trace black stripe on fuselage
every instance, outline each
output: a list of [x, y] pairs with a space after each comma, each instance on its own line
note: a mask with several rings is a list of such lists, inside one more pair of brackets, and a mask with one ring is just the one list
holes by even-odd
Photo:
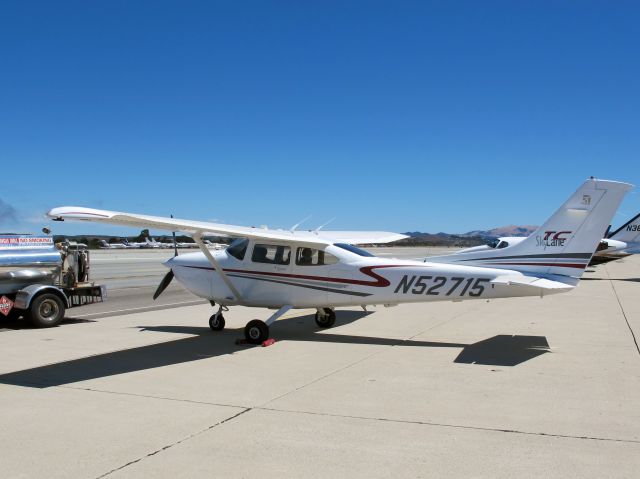
[[[583, 259], [587, 260], [590, 259], [593, 253], [558, 253], [556, 254], [537, 254], [525, 255], [503, 256], [496, 256], [490, 257], [476, 258], [462, 259], [461, 261], [495, 260], [508, 259], [535, 259], [535, 258], [543, 260], [554, 259], [564, 259], [566, 258]], [[426, 259], [428, 263], [428, 256]]]
[[258, 281], [263, 281], [282, 284], [296, 286], [304, 288], [317, 290], [335, 293], [340, 294], [356, 296], [362, 297], [371, 296], [371, 293], [355, 292], [345, 291], [332, 288], [323, 287], [319, 286], [314, 286], [307, 284], [303, 284], [287, 281], [247, 276], [236, 274], [227, 274], [227, 276], [240, 278], [245, 279], [250, 279]]

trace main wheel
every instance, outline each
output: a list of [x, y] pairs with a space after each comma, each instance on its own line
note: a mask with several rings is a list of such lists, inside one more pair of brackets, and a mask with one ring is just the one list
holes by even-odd
[[255, 344], [259, 344], [269, 338], [269, 327], [263, 321], [259, 320], [251, 320], [246, 326], [244, 331], [245, 335], [245, 339], [250, 343]]
[[65, 307], [61, 299], [54, 294], [49, 293], [45, 293], [38, 296], [32, 300], [30, 307], [26, 310], [25, 315], [35, 327], [50, 327], [57, 326], [63, 320], [65, 313]]
[[221, 313], [217, 313], [212, 315], [209, 319], [209, 324], [210, 328], [214, 331], [219, 331], [225, 328], [225, 320], [222, 314]]
[[323, 308], [324, 315], [317, 312], [315, 314], [315, 321], [318, 326], [322, 328], [328, 328], [333, 326], [335, 322], [336, 318], [336, 314], [332, 309], [328, 308]]

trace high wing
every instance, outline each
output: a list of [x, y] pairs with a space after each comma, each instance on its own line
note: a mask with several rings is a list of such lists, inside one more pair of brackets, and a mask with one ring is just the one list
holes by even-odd
[[60, 221], [66, 219], [144, 228], [183, 232], [191, 235], [216, 234], [227, 236], [259, 239], [293, 241], [310, 246], [321, 247], [330, 243], [341, 242], [353, 244], [362, 244], [385, 243], [399, 240], [408, 237], [401, 234], [377, 231], [362, 231], [358, 232], [344, 231], [291, 231], [229, 225], [172, 218], [143, 215], [133, 213], [119, 212], [71, 206], [54, 208], [47, 213], [48, 217]]

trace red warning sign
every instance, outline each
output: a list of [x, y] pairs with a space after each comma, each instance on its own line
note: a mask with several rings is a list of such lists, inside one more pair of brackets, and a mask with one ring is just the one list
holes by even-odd
[[4, 315], [4, 316], [8, 316], [9, 313], [12, 308], [14, 303], [10, 299], [3, 295], [0, 299], [0, 313]]

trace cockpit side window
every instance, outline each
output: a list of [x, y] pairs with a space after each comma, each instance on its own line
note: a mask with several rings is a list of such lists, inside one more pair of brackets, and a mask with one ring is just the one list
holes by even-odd
[[296, 265], [303, 266], [318, 266], [335, 264], [339, 262], [338, 258], [325, 251], [304, 247], [306, 248], [298, 248], [296, 254]]
[[290, 262], [291, 250], [289, 246], [265, 244], [255, 244], [252, 255], [252, 262], [261, 263], [283, 265], [288, 265]]
[[504, 241], [500, 241], [496, 248], [499, 249], [505, 248], [509, 246], [509, 244], [508, 242], [503, 240]]
[[245, 238], [239, 238], [235, 240], [227, 247], [226, 252], [230, 255], [234, 257], [239, 260], [243, 260], [246, 253], [247, 248], [249, 241]]

